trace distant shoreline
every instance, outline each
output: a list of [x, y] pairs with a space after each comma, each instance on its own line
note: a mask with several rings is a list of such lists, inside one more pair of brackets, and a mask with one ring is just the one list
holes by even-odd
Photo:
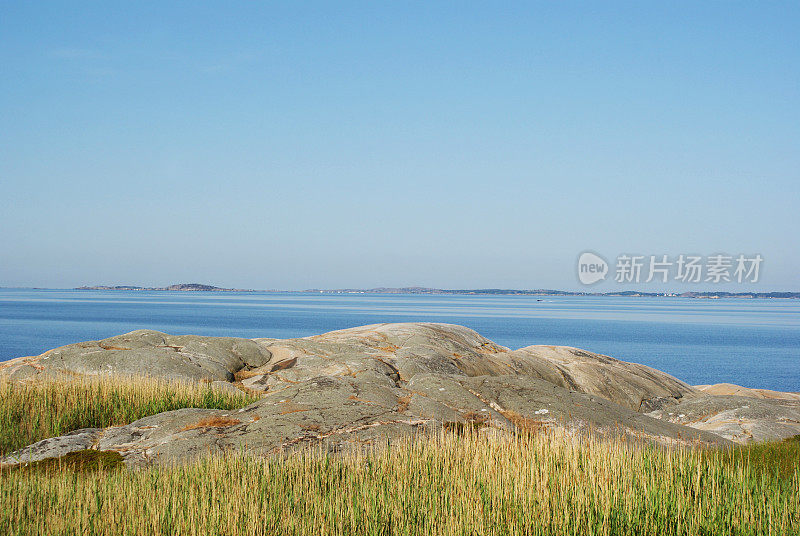
[[596, 292], [579, 292], [545, 289], [526, 290], [522, 289], [444, 289], [421, 287], [382, 287], [367, 289], [309, 289], [297, 291], [293, 290], [262, 290], [225, 288], [195, 283], [186, 283], [160, 287], [144, 287], [129, 285], [108, 286], [104, 285], [76, 287], [72, 290], [111, 290], [134, 291], [235, 292], [311, 293], [318, 294], [408, 294], [453, 295], [568, 296], [644, 297], [676, 297], [706, 299], [739, 298], [771, 298], [800, 299], [800, 292], [743, 292], [739, 293], [727, 292], [686, 292], [682, 293], [666, 292], [621, 291], [600, 293]]
[[175, 284], [165, 287], [144, 287], [129, 285], [108, 286], [104, 285], [88, 286], [77, 287], [72, 290], [106, 290], [151, 291], [199, 291], [222, 292], [256, 292], [255, 290], [247, 289], [223, 288], [209, 285], [194, 283], [186, 283], [182, 284]]

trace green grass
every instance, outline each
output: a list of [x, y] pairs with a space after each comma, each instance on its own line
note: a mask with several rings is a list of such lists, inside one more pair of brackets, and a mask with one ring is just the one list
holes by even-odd
[[800, 471], [795, 463], [792, 472], [765, 471], [755, 453], [770, 451], [768, 459], [780, 463], [796, 455], [795, 444], [785, 443], [735, 450], [649, 448], [616, 441], [576, 440], [569, 436], [546, 432], [528, 437], [503, 437], [486, 430], [480, 433], [449, 434], [396, 444], [384, 451], [333, 456], [316, 451], [257, 459], [239, 454], [209, 459], [183, 466], [142, 470], [75, 471], [66, 461], [27, 471], [0, 471], [0, 534], [56, 534], [297, 535], [484, 535], [725, 535], [798, 534], [800, 530]]
[[724, 452], [722, 459], [723, 463], [738, 465], [748, 465], [755, 471], [762, 474], [769, 474], [785, 479], [791, 479], [800, 465], [800, 434], [784, 441], [778, 442], [755, 443], [744, 447], [737, 447]]
[[71, 381], [20, 383], [0, 381], [0, 454], [6, 454], [45, 438], [61, 435], [76, 429], [126, 424], [143, 417], [181, 408], [232, 409], [243, 407], [256, 400], [256, 396], [245, 393], [232, 393], [210, 388], [207, 384], [195, 383], [169, 382], [156, 379], [106, 376], [79, 377]]

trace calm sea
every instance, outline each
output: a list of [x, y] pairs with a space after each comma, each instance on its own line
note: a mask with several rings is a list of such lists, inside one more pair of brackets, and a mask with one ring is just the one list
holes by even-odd
[[285, 338], [311, 335], [337, 329], [382, 322], [433, 321], [465, 325], [500, 344], [513, 348], [536, 344], [569, 345], [656, 367], [692, 384], [728, 382], [748, 386], [800, 392], [800, 300], [785, 300], [577, 297], [320, 294], [94, 291], [0, 289], [0, 360], [40, 353], [48, 349], [73, 342], [99, 339], [145, 327], [173, 334]]

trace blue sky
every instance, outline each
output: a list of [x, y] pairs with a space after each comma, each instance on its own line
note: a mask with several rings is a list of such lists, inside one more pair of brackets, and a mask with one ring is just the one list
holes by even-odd
[[[800, 291], [800, 37], [800, 6], [791, 2], [459, 3], [213, 3], [179, 2], [0, 3], [0, 230], [0, 286], [68, 287], [94, 283], [158, 285], [190, 280], [237, 287], [289, 289], [420, 285], [453, 288], [580, 288], [574, 271], [577, 254], [590, 249], [612, 260], [617, 254], [762, 254], [762, 281], [750, 288]], [[685, 290], [690, 286], [669, 284], [658, 288]]]

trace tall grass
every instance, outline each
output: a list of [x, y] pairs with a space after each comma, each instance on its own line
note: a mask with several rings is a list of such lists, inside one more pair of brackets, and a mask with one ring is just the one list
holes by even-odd
[[111, 376], [84, 376], [70, 381], [22, 383], [0, 381], [0, 454], [5, 454], [45, 438], [57, 436], [81, 428], [126, 424], [143, 417], [171, 410], [190, 407], [212, 409], [233, 409], [242, 407], [256, 400], [255, 396], [244, 393], [235, 393], [210, 388], [206, 383], [170, 382], [152, 378]]
[[188, 465], [135, 471], [14, 470], [0, 472], [0, 532], [5, 534], [254, 535], [408, 535], [514, 535], [598, 535], [797, 534], [800, 529], [800, 472], [796, 465], [791, 473], [763, 472], [732, 450], [665, 449], [588, 439], [578, 442], [568, 436], [547, 433], [527, 438], [468, 433], [462, 437], [451, 434], [395, 444], [381, 451], [333, 456], [317, 451], [260, 459], [239, 455], [209, 459]]

